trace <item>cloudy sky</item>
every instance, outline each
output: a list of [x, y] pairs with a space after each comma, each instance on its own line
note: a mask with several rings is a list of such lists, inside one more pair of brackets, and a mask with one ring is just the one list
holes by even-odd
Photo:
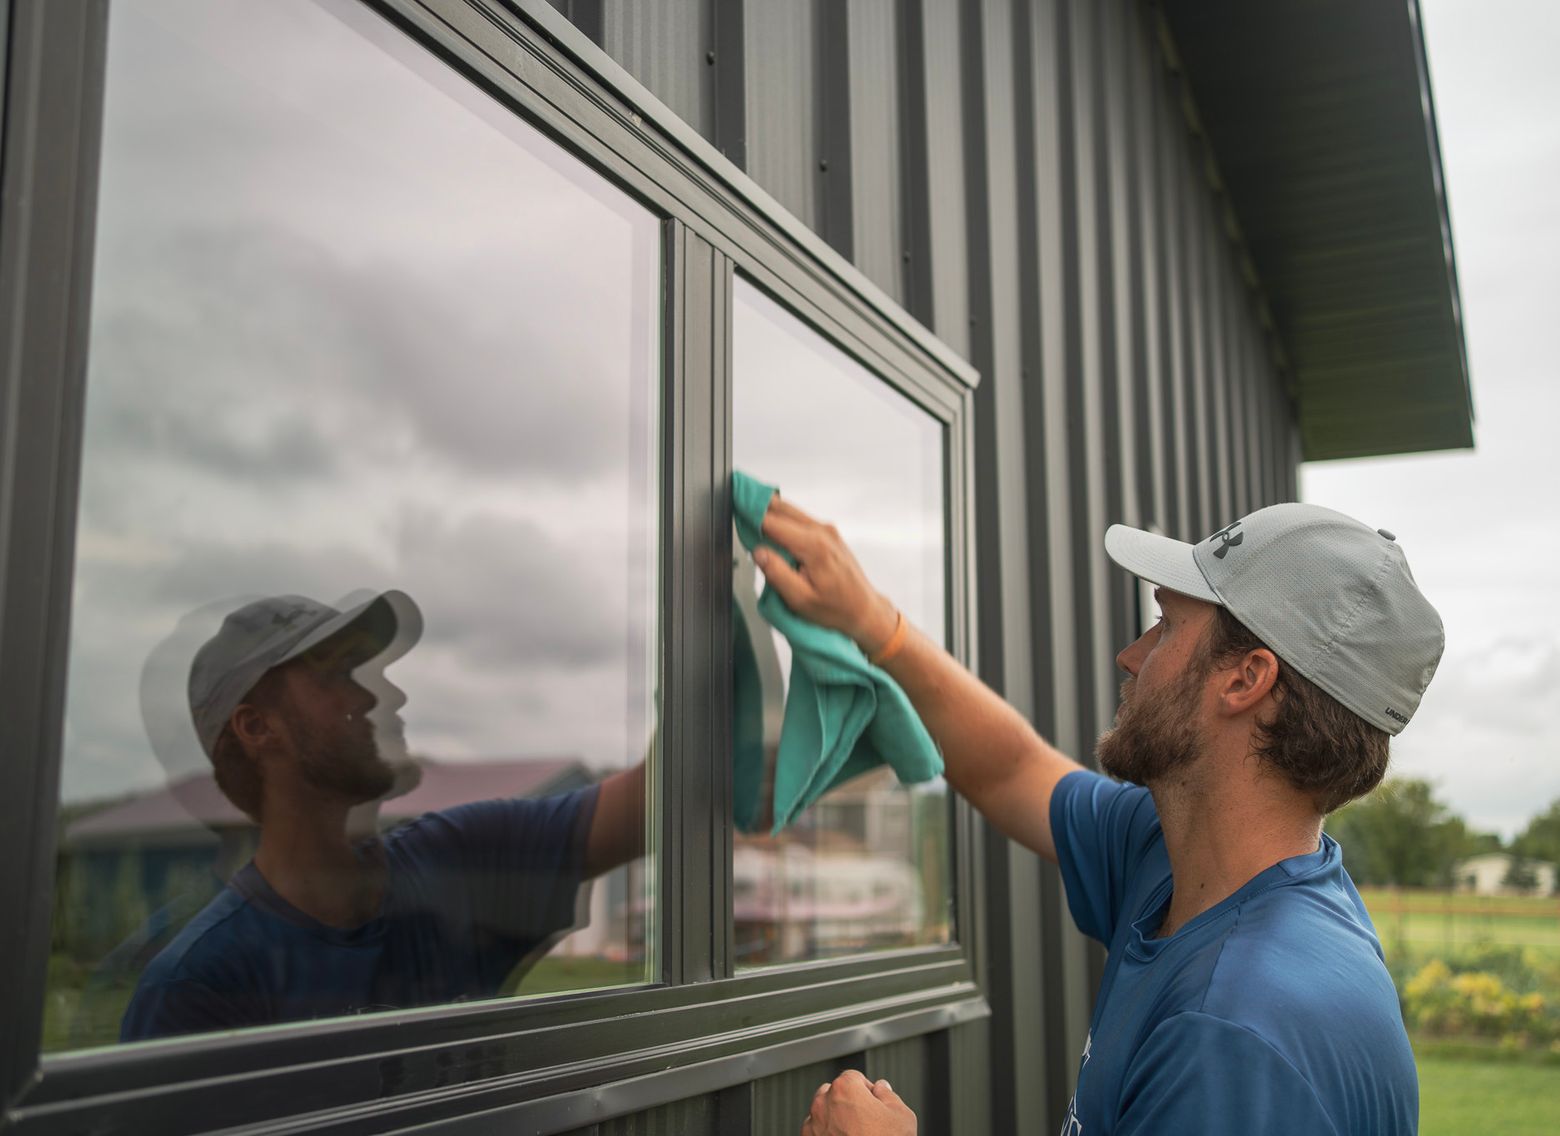
[[1396, 772], [1432, 779], [1444, 799], [1477, 826], [1510, 835], [1560, 794], [1560, 479], [1555, 466], [1560, 400], [1553, 343], [1560, 299], [1560, 215], [1553, 202], [1560, 179], [1560, 75], [1551, 58], [1560, 38], [1560, 6], [1541, 0], [1421, 0], [1448, 185], [1476, 410], [1476, 451], [1307, 465], [1303, 471], [1303, 496], [1396, 531], [1422, 586], [1444, 615], [1447, 654], [1415, 720], [1394, 745]]
[[[625, 764], [642, 754], [653, 719], [655, 430], [659, 220], [414, 47], [360, 5], [226, 0], [146, 0], [112, 8], [63, 786], [66, 801], [109, 796], [202, 768], [178, 668], [147, 668], [154, 651], [193, 612], [208, 625], [181, 633], [199, 643], [227, 610], [256, 595], [304, 594], [330, 603], [360, 589], [402, 588], [423, 608], [424, 640], [388, 673], [407, 693], [407, 740], [416, 753], [445, 758], [580, 757], [596, 767]], [[178, 736], [149, 737], [142, 718], [184, 724]]]
[[[332, 603], [363, 589], [403, 589], [422, 607], [424, 639], [386, 675], [406, 692], [406, 739], [414, 753], [437, 758], [579, 757], [600, 769], [641, 755], [654, 719], [656, 406], [660, 276], [658, 219], [351, 0], [141, 0], [112, 9], [64, 771], [64, 799], [103, 798], [206, 768], [188, 719], [184, 669], [225, 614], [256, 595], [301, 594]], [[943, 625], [941, 425], [746, 283], [736, 310], [736, 462], [851, 528], [863, 558], [921, 626]], [[878, 421], [882, 460], [863, 461], [855, 433], [862, 417]]]

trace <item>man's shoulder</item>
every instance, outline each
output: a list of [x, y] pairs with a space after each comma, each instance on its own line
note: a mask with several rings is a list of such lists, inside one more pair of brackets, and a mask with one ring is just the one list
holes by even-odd
[[234, 968], [257, 942], [257, 913], [250, 902], [231, 886], [226, 886], [153, 958], [144, 971], [139, 985], [144, 986], [182, 982], [210, 984], [221, 979], [230, 979]]
[[1203, 1011], [1258, 1033], [1298, 1065], [1319, 1052], [1381, 1053], [1388, 1049], [1406, 1054], [1408, 1047], [1395, 989], [1372, 930], [1351, 906], [1346, 894], [1323, 880], [1275, 888], [1243, 905], [1235, 925], [1224, 940], [1201, 1007]]

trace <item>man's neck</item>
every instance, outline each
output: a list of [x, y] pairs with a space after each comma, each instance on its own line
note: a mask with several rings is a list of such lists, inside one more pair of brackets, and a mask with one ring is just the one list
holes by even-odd
[[382, 857], [363, 845], [360, 815], [347, 803], [311, 794], [277, 794], [277, 800], [268, 795], [263, 807], [260, 842], [253, 862], [269, 886], [292, 906], [324, 924], [345, 929], [360, 926], [377, 915], [382, 899], [385, 875]]
[[1165, 841], [1173, 878], [1172, 902], [1157, 936], [1167, 938], [1201, 913], [1214, 907], [1269, 867], [1291, 857], [1315, 852], [1319, 844], [1321, 821], [1304, 797], [1272, 782], [1271, 778], [1246, 779], [1211, 776], [1172, 776], [1167, 783], [1151, 786]]

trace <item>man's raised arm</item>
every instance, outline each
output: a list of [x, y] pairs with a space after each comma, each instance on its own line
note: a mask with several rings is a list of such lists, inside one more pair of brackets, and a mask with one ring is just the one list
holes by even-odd
[[[915, 627], [907, 627], [903, 645], [882, 665], [903, 688], [944, 755], [947, 781], [1004, 834], [1054, 861], [1056, 856], [1049, 820], [1050, 797], [1060, 779], [1081, 766], [1043, 740], [1017, 711]], [[801, 618], [849, 634], [871, 657], [894, 638], [901, 616], [893, 604], [873, 587], [835, 528], [816, 521], [778, 496], [773, 497], [763, 524], [763, 535], [788, 551], [798, 560], [795, 569], [768, 549], [758, 548], [754, 558], [769, 584]]]

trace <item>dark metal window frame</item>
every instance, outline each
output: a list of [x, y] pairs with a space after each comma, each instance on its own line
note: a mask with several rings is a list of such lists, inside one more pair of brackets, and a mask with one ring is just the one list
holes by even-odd
[[0, 855], [8, 866], [0, 891], [11, 917], [0, 923], [0, 1085], [6, 1108], [0, 1127], [25, 1132], [190, 1132], [242, 1126], [245, 1131], [367, 1132], [437, 1122], [453, 1132], [567, 1129], [985, 1016], [979, 970], [982, 884], [978, 837], [968, 805], [956, 803], [953, 834], [958, 943], [735, 974], [730, 913], [730, 318], [733, 271], [740, 271], [945, 424], [950, 649], [973, 660], [972, 370], [662, 106], [542, 0], [363, 0], [472, 81], [664, 218], [661, 749], [658, 795], [659, 981], [649, 986], [531, 1000], [483, 1002], [40, 1058], [79, 469], [107, 14], [106, 0], [0, 0], [0, 572]]

